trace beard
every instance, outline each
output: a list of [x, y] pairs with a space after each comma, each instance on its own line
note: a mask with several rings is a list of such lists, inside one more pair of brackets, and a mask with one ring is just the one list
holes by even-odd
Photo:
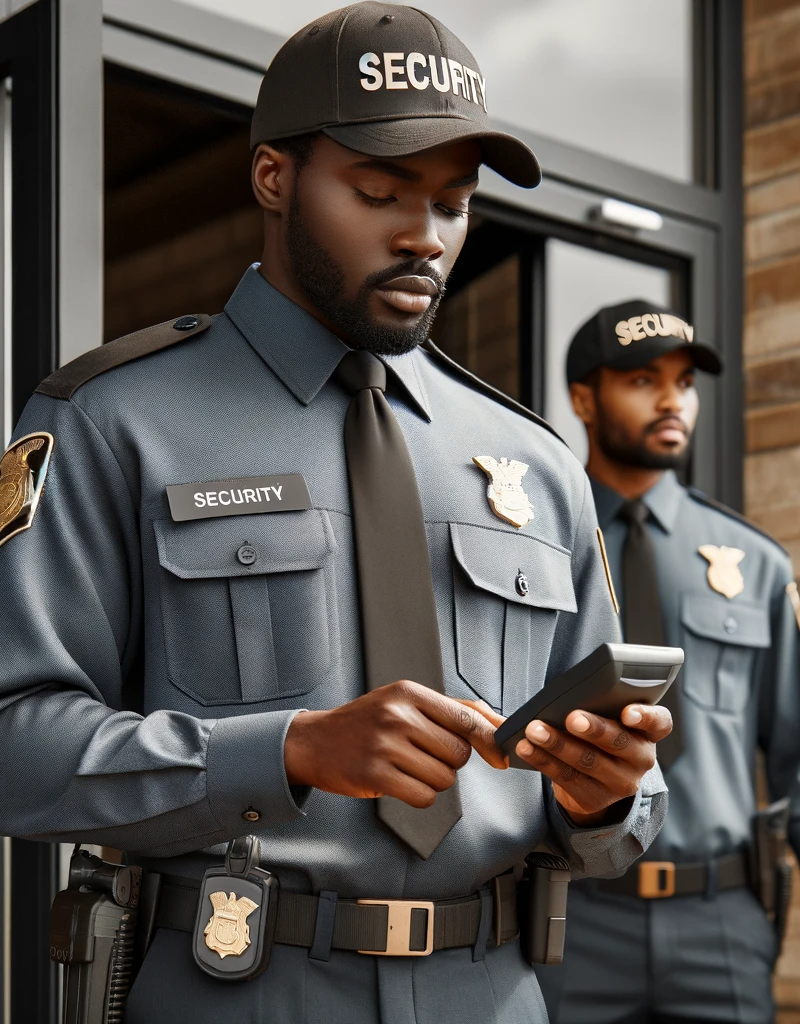
[[[346, 297], [344, 272], [331, 255], [308, 230], [295, 192], [292, 198], [286, 225], [286, 242], [292, 271], [301, 288], [315, 306], [355, 348], [364, 349], [377, 355], [390, 356], [404, 355], [423, 343], [427, 338], [444, 291], [444, 283], [438, 272], [424, 259], [410, 259], [369, 276], [352, 299]], [[371, 294], [375, 288], [397, 277], [407, 275], [429, 276], [439, 286], [439, 296], [434, 296], [426, 312], [408, 326], [385, 324], [372, 317], [369, 306]]]
[[687, 443], [680, 451], [670, 452], [654, 452], [647, 448], [645, 438], [659, 428], [660, 420], [648, 425], [643, 432], [641, 439], [633, 440], [627, 435], [622, 427], [611, 420], [598, 403], [597, 434], [596, 438], [598, 446], [606, 457], [621, 464], [642, 469], [657, 470], [676, 470], [683, 466], [689, 455], [691, 444], [691, 433], [687, 437]]

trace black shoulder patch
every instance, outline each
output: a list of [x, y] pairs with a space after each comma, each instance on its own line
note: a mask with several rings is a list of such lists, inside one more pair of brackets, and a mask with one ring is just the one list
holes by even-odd
[[208, 329], [213, 318], [205, 314], [193, 314], [168, 321], [128, 335], [84, 353], [54, 372], [36, 388], [36, 392], [58, 399], [69, 400], [80, 387], [92, 379], [110, 370], [181, 342]]
[[687, 491], [693, 499], [715, 510], [749, 528], [769, 541], [777, 547], [789, 558], [789, 553], [777, 540], [743, 515], [720, 502], [710, 497], [696, 487], [688, 487]]
[[568, 447], [567, 443], [546, 420], [523, 405], [485, 382], [449, 357], [431, 341], [427, 339], [422, 348], [448, 369], [465, 380], [471, 386], [495, 401], [547, 430]]

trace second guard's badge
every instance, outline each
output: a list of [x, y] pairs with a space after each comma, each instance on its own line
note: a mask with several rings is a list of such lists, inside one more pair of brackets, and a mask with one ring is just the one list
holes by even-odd
[[697, 551], [709, 562], [707, 577], [710, 587], [730, 600], [744, 591], [744, 580], [738, 564], [745, 558], [745, 552], [740, 549], [724, 546], [718, 547], [714, 545], [701, 545]]
[[41, 432], [24, 436], [11, 445], [0, 460], [0, 547], [17, 534], [30, 528], [43, 489], [54, 441], [49, 433]]
[[210, 893], [209, 898], [214, 908], [214, 912], [204, 931], [207, 947], [224, 959], [227, 955], [240, 956], [250, 944], [249, 926], [245, 920], [259, 905], [246, 897], [237, 898], [235, 891], [227, 895], [223, 890]]
[[522, 478], [530, 468], [527, 464], [502, 457], [499, 462], [490, 456], [475, 456], [472, 461], [483, 470], [490, 478], [487, 494], [490, 506], [495, 515], [519, 529], [527, 525], [534, 517], [534, 511], [529, 498], [522, 486]]

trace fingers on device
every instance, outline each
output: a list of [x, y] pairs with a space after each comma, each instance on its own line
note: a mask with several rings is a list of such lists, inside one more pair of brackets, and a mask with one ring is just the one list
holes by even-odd
[[624, 707], [632, 703], [654, 705], [660, 701], [675, 679], [684, 661], [684, 652], [681, 648], [608, 643], [600, 646], [593, 653], [569, 670], [546, 684], [543, 689], [509, 717], [495, 732], [495, 742], [509, 756], [509, 766], [531, 770], [531, 766], [518, 757], [515, 752], [516, 745], [524, 736], [525, 729], [531, 721], [538, 719], [558, 729], [564, 729], [566, 718], [572, 710], [581, 709], [604, 717], [618, 720]]

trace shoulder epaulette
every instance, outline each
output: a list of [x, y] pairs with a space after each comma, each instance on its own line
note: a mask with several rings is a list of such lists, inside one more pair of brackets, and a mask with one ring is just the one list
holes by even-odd
[[54, 372], [36, 388], [36, 392], [58, 399], [69, 400], [78, 389], [92, 379], [108, 371], [186, 340], [207, 330], [213, 318], [205, 314], [193, 314], [174, 319], [124, 336], [116, 340], [87, 351]]
[[700, 503], [705, 505], [736, 521], [757, 533], [775, 545], [788, 557], [789, 553], [776, 539], [743, 515], [724, 504], [710, 497], [696, 487], [686, 488], [691, 497]]
[[462, 378], [475, 389], [485, 394], [492, 399], [502, 405], [544, 428], [566, 445], [568, 444], [545, 419], [467, 370], [448, 356], [428, 339], [422, 347], [427, 352], [454, 373]]

